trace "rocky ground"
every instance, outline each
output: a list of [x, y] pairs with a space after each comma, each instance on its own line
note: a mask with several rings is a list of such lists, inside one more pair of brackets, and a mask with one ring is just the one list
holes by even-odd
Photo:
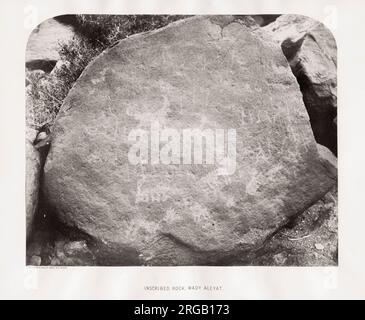
[[292, 222], [279, 231], [271, 238], [267, 242], [263, 248], [257, 253], [257, 257], [253, 260], [252, 265], [275, 266], [329, 266], [338, 264], [338, 232], [337, 227], [338, 223], [337, 210], [337, 198], [338, 200], [337, 186], [319, 201], [312, 206]]

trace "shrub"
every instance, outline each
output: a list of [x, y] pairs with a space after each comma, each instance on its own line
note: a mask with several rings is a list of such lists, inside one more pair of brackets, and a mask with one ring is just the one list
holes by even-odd
[[84, 69], [90, 62], [94, 58], [107, 48], [122, 39], [133, 34], [160, 28], [174, 21], [187, 17], [188, 16], [160, 15], [130, 15], [126, 16], [120, 15], [78, 15], [74, 16], [61, 16], [56, 19], [60, 21], [72, 23], [76, 34], [70, 42], [66, 43], [60, 43], [59, 50], [60, 60], [50, 74], [40, 77], [31, 73], [28, 75], [27, 80], [30, 84], [27, 88], [27, 124], [38, 129], [44, 126], [48, 126], [52, 125], [66, 96]]
[[84, 36], [97, 46], [109, 46], [122, 39], [133, 34], [147, 31], [163, 27], [172, 22], [188, 16], [168, 15], [77, 15], [74, 26], [77, 32]]
[[41, 77], [37, 76], [38, 73], [30, 72], [27, 79], [30, 84], [27, 89], [27, 124], [38, 129], [45, 125], [51, 125], [54, 121], [63, 102], [69, 91], [88, 63], [97, 55], [101, 52], [101, 48], [96, 48], [90, 45], [88, 41], [76, 35], [69, 43], [60, 44], [60, 48], [59, 52], [61, 59], [56, 65], [52, 72]]

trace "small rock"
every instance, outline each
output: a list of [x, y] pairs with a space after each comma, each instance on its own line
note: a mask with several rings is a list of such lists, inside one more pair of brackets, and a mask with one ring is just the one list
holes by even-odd
[[84, 253], [88, 252], [86, 241], [75, 241], [65, 244], [64, 248], [65, 252], [68, 256], [71, 256], [77, 254]]
[[274, 254], [273, 258], [276, 265], [284, 265], [287, 260], [287, 258], [284, 253], [279, 253], [275, 255]]
[[41, 141], [42, 140], [46, 139], [48, 135], [47, 134], [46, 132], [42, 131], [43, 132], [39, 132], [35, 140], [35, 143], [37, 143]]
[[70, 62], [62, 60], [58, 60], [56, 64], [52, 71], [51, 71], [50, 75], [52, 76], [57, 75], [57, 73], [61, 72], [66, 69], [67, 70], [70, 66]]
[[316, 249], [319, 250], [324, 250], [324, 245], [320, 244], [321, 243], [316, 243], [315, 246]]
[[36, 266], [40, 266], [41, 264], [41, 257], [34, 255], [31, 257], [30, 264], [31, 265]]
[[308, 111], [314, 135], [317, 142], [329, 148], [333, 153], [337, 155], [337, 127], [333, 122], [337, 114], [337, 49], [335, 39], [329, 30], [321, 23], [305, 16], [288, 14], [280, 16], [277, 20], [262, 29], [270, 33], [272, 38], [279, 43], [301, 87], [304, 102]]

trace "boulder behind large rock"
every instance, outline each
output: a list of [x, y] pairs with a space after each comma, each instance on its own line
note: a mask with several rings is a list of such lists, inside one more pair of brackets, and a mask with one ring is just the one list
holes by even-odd
[[304, 102], [307, 108], [316, 140], [321, 144], [329, 148], [333, 153], [337, 154], [337, 127], [333, 122], [337, 114], [337, 51], [335, 39], [329, 30], [321, 23], [305, 16], [295, 15], [282, 15], [274, 22], [263, 28], [281, 45], [283, 51], [289, 62], [293, 72], [297, 79], [302, 91]]
[[72, 27], [61, 23], [53, 18], [45, 21], [38, 25], [31, 33], [28, 40], [26, 54], [26, 66], [28, 70], [42, 70], [46, 72], [50, 72], [60, 58], [59, 53], [59, 47], [61, 43], [69, 41], [75, 34]]

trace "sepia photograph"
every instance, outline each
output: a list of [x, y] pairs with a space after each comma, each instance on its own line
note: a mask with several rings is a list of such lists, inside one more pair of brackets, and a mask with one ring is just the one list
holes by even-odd
[[335, 37], [324, 24], [307, 16], [295, 14], [235, 15], [135, 15], [70, 14], [52, 17], [42, 22], [30, 33], [25, 52], [26, 172], [25, 198], [26, 204], [26, 266], [209, 266], [338, 266], [337, 91], [337, 49]]
[[365, 175], [363, 80], [365, 69], [365, 46], [361, 42], [365, 17], [365, 2], [354, 0], [244, 0], [153, 0], [91, 0], [85, 1], [3, 0], [0, 5], [0, 36], [2, 40], [0, 86], [0, 250], [0, 300], [118, 300], [119, 315], [127, 319], [199, 317], [237, 319], [248, 313], [246, 300], [363, 300], [365, 296], [365, 217], [364, 213]]

